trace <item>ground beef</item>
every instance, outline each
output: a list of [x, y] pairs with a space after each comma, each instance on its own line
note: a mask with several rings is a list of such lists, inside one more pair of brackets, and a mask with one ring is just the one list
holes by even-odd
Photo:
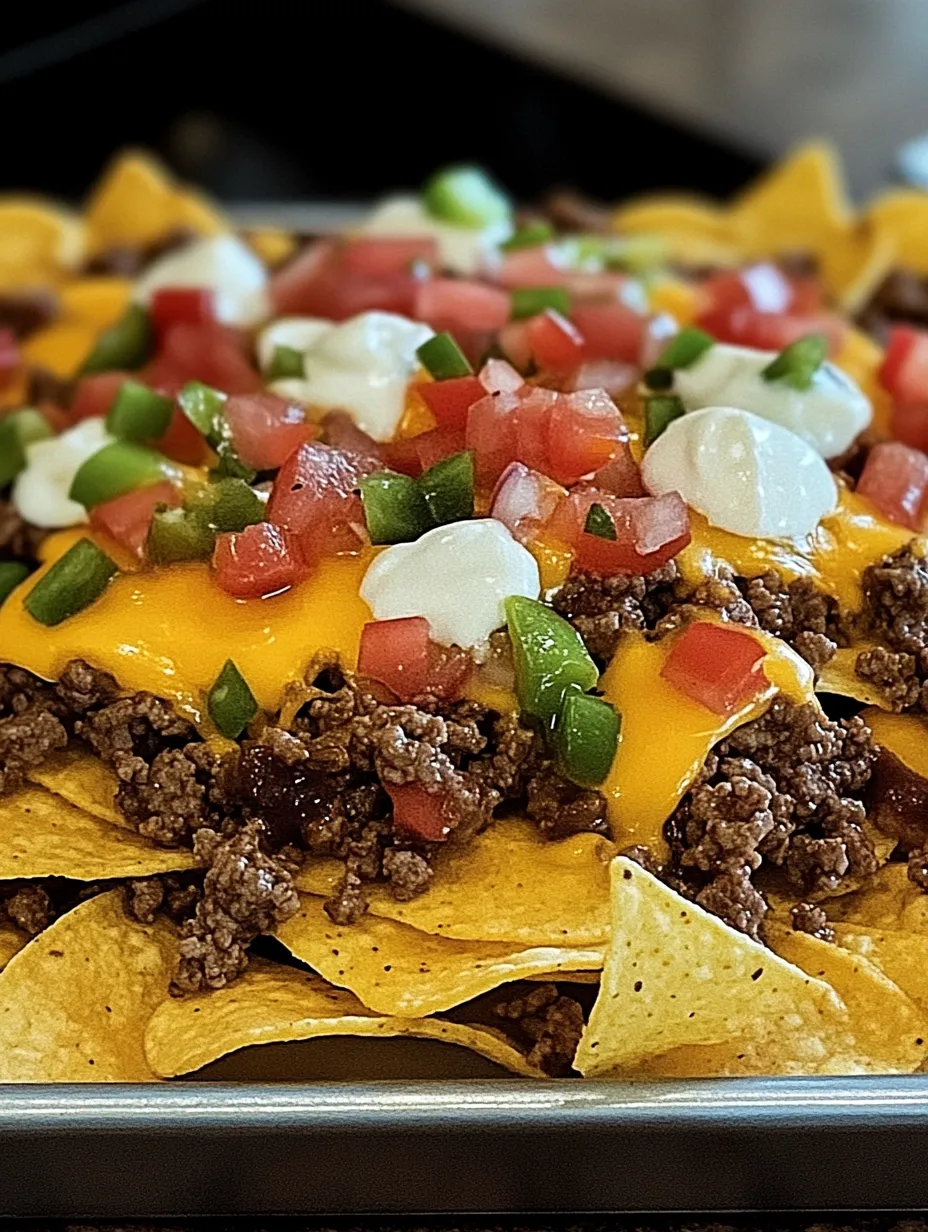
[[48, 534], [46, 530], [29, 524], [22, 518], [9, 498], [0, 497], [0, 560], [14, 560], [30, 562], [35, 559], [40, 545]]
[[17, 890], [3, 903], [6, 913], [11, 921], [30, 936], [35, 936], [49, 926], [55, 917], [55, 913], [51, 898], [43, 886], [35, 884], [26, 884]]
[[895, 710], [914, 709], [928, 712], [928, 562], [910, 545], [866, 569], [863, 576], [864, 608], [861, 621], [864, 631], [883, 644], [858, 655], [856, 670], [861, 677], [876, 684], [885, 692], [887, 700]]
[[826, 914], [821, 905], [808, 902], [800, 902], [791, 909], [792, 926], [794, 930], [804, 932], [821, 940], [834, 943], [835, 937], [835, 932], [828, 922]]
[[666, 827], [672, 853], [671, 870], [699, 903], [749, 935], [757, 938], [767, 905], [754, 880], [764, 864], [780, 868], [799, 893], [833, 892], [846, 877], [864, 877], [875, 871], [878, 862], [862, 826], [866, 814], [860, 797], [870, 777], [874, 756], [869, 730], [859, 717], [835, 723], [821, 715], [814, 704], [796, 705], [778, 696], [763, 717], [736, 730], [713, 750], [696, 782], [678, 806]]
[[885, 341], [890, 326], [897, 321], [923, 326], [928, 325], [928, 280], [908, 270], [897, 268], [890, 272], [858, 315], [858, 322], [864, 330], [872, 335], [881, 343]]
[[605, 578], [582, 572], [570, 576], [551, 601], [555, 610], [574, 624], [593, 656], [602, 662], [608, 662], [614, 654], [622, 634], [628, 631], [653, 629], [675, 604], [679, 577], [676, 564], [671, 562], [647, 576], [620, 574]]
[[928, 892], [928, 851], [923, 848], [910, 852], [908, 858], [908, 878], [923, 891]]
[[165, 236], [158, 240], [145, 246], [118, 245], [108, 248], [87, 262], [85, 273], [111, 275], [123, 278], [135, 278], [156, 258], [174, 250], [181, 249], [197, 238], [196, 232], [186, 227], [176, 227]]
[[526, 812], [546, 838], [557, 840], [577, 833], [590, 831], [608, 836], [610, 832], [607, 817], [607, 801], [599, 791], [580, 787], [561, 776], [550, 763], [539, 771], [528, 783]]
[[180, 960], [173, 987], [175, 992], [187, 993], [223, 987], [246, 969], [248, 944], [260, 933], [272, 931], [277, 925], [292, 917], [299, 910], [299, 898], [293, 882], [293, 848], [274, 855], [265, 848], [266, 834], [259, 821], [250, 821], [228, 839], [209, 829], [198, 830], [194, 840], [194, 854], [208, 867], [194, 917], [180, 927]]
[[165, 895], [163, 886], [158, 876], [141, 879], [131, 879], [126, 886], [126, 905], [129, 915], [143, 924], [151, 924], [163, 904]]
[[108, 703], [118, 696], [118, 686], [115, 680], [109, 673], [93, 668], [83, 660], [72, 660], [66, 666], [55, 687], [56, 693], [63, 704], [76, 715], [84, 715], [90, 710]]
[[19, 338], [24, 338], [49, 323], [57, 316], [59, 307], [57, 296], [53, 291], [40, 289], [0, 292], [0, 328], [10, 329]]
[[39, 765], [50, 755], [67, 747], [69, 738], [67, 730], [59, 717], [42, 700], [31, 703], [20, 711], [0, 720], [0, 794], [15, 790], [22, 784], [25, 774], [31, 767]]
[[181, 746], [196, 740], [196, 732], [190, 723], [176, 714], [170, 704], [149, 693], [140, 692], [129, 697], [119, 699], [89, 713], [75, 724], [75, 732], [90, 744], [104, 762], [112, 766], [121, 777], [130, 778], [135, 762], [152, 760], [167, 745]]
[[560, 994], [554, 983], [542, 983], [521, 997], [501, 1003], [494, 1008], [496, 1016], [515, 1028], [517, 1038], [531, 1046], [526, 1059], [552, 1077], [564, 1076], [570, 1071], [584, 1027], [583, 1011], [578, 1002]]
[[785, 640], [817, 670], [822, 668], [832, 657], [843, 638], [837, 601], [831, 596], [817, 590], [808, 578], [799, 578], [787, 583], [773, 570], [759, 577], [750, 579], [738, 578], [737, 584], [761, 628]]
[[551, 191], [544, 204], [544, 213], [557, 229], [562, 231], [607, 234], [615, 233], [612, 224], [613, 210], [609, 207], [580, 194], [573, 190], [564, 188]]
[[150, 924], [158, 912], [163, 912], [176, 923], [181, 923], [192, 915], [200, 898], [203, 876], [201, 871], [197, 870], [192, 872], [162, 875], [130, 880], [126, 883], [126, 905], [129, 915], [143, 923]]
[[163, 846], [189, 845], [192, 834], [203, 827], [221, 825], [223, 792], [220, 780], [220, 757], [205, 743], [192, 742], [179, 749], [167, 748], [158, 753], [150, 763], [138, 757], [121, 757], [116, 768], [120, 781], [116, 799], [121, 810], [137, 827], [140, 834]]

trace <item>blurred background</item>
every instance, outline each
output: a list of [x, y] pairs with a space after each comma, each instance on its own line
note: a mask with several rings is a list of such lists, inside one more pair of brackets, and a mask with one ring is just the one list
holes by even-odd
[[845, 157], [852, 189], [861, 196], [901, 172], [918, 179], [923, 170], [920, 146], [901, 147], [928, 127], [928, 4], [923, 0], [349, 0], [300, 5], [281, 0], [239, 3], [219, 0], [80, 0], [68, 6], [39, 3], [4, 6], [4, 38], [0, 52], [0, 112], [6, 118], [2, 183], [5, 189], [31, 188], [77, 200], [115, 149], [130, 143], [152, 147], [180, 174], [242, 208], [302, 200], [361, 202], [392, 188], [417, 185], [434, 165], [460, 159], [483, 161], [520, 199], [528, 200], [554, 184], [572, 184], [604, 200], [651, 188], [687, 186], [713, 193], [728, 194], [794, 141], [811, 133], [833, 137]]

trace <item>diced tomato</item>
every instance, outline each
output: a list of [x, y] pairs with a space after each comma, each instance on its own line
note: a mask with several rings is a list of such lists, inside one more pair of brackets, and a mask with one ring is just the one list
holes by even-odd
[[425, 470], [444, 458], [451, 456], [466, 449], [465, 429], [461, 428], [441, 426], [412, 438], [421, 469]]
[[326, 413], [322, 420], [322, 426], [327, 444], [346, 453], [357, 456], [375, 468], [380, 467], [383, 463], [383, 447], [357, 425], [349, 413], [341, 410], [334, 410]]
[[180, 495], [176, 487], [167, 480], [133, 491], [95, 506], [90, 513], [90, 524], [94, 530], [108, 535], [127, 550], [142, 557], [155, 509], [159, 506], [177, 507], [180, 503]]
[[505, 292], [484, 283], [463, 279], [436, 278], [421, 283], [417, 289], [414, 314], [417, 319], [427, 323], [438, 332], [448, 331], [455, 335], [461, 330], [474, 332], [499, 330], [508, 321], [510, 312], [510, 298]]
[[648, 319], [628, 306], [619, 302], [602, 304], [578, 305], [571, 311], [571, 319], [584, 339], [584, 357], [590, 359], [617, 359], [633, 364], [638, 362]]
[[704, 312], [730, 312], [737, 308], [748, 307], [764, 313], [782, 314], [793, 309], [793, 290], [789, 278], [775, 265], [768, 263], [761, 263], [736, 271], [723, 271], [709, 276], [699, 287], [699, 296]]
[[232, 442], [239, 457], [248, 466], [258, 471], [277, 469], [295, 449], [316, 434], [315, 426], [307, 422], [303, 407], [270, 393], [231, 396], [225, 405], [224, 416], [232, 435]]
[[179, 323], [199, 325], [207, 324], [216, 321], [213, 291], [207, 288], [185, 287], [167, 287], [154, 290], [149, 306], [149, 313], [156, 336], [161, 339], [170, 327]]
[[888, 520], [920, 531], [924, 524], [926, 497], [928, 493], [928, 455], [897, 440], [877, 443], [870, 451], [857, 486], [857, 492], [868, 498]]
[[485, 390], [478, 377], [466, 376], [439, 381], [425, 382], [417, 386], [419, 393], [440, 426], [462, 428], [466, 426], [468, 411], [471, 405], [485, 395]]
[[278, 593], [298, 583], [307, 573], [307, 566], [295, 537], [280, 527], [266, 522], [247, 526], [243, 531], [220, 534], [217, 538], [212, 561], [218, 585], [227, 593], [239, 599], [258, 598]]
[[524, 378], [513, 366], [503, 359], [495, 357], [488, 359], [480, 371], [478, 379], [485, 392], [490, 394], [503, 393], [515, 393], [522, 389], [526, 383]]
[[142, 379], [165, 392], [175, 394], [188, 380], [198, 380], [229, 394], [257, 393], [263, 387], [260, 375], [246, 358], [241, 337], [233, 330], [214, 323], [198, 324], [179, 323], [169, 328], [165, 333], [159, 353], [146, 369]]
[[499, 346], [513, 366], [520, 370], [528, 370], [532, 360], [532, 351], [528, 331], [528, 325], [526, 321], [511, 321], [501, 329], [498, 339]]
[[425, 694], [428, 682], [430, 630], [429, 622], [423, 616], [368, 622], [362, 630], [358, 659], [358, 674], [385, 684], [404, 702]]
[[515, 460], [521, 461], [530, 467], [560, 477], [554, 474], [551, 457], [552, 418], [563, 403], [563, 398], [555, 391], [545, 388], [528, 386], [519, 397], [519, 403], [515, 413]]
[[[627, 573], [647, 574], [662, 566], [690, 542], [691, 534], [687, 507], [678, 493], [634, 499], [620, 498], [594, 488], [573, 491], [560, 504], [548, 525], [550, 532], [574, 550], [574, 563], [578, 568], [604, 575]], [[611, 515], [616, 531], [616, 540], [604, 539], [586, 532], [584, 528], [590, 505], [598, 503]]]
[[511, 289], [529, 287], [562, 286], [564, 271], [552, 260], [549, 247], [545, 245], [518, 250], [505, 255], [496, 273], [497, 281], [504, 287]]
[[603, 389], [611, 396], [615, 397], [630, 389], [639, 379], [639, 369], [633, 365], [620, 360], [596, 359], [583, 361], [559, 386], [564, 392], [575, 392], [593, 389]]
[[417, 289], [429, 272], [427, 267], [417, 268], [416, 257], [434, 259], [434, 241], [426, 237], [420, 240], [367, 240], [342, 243], [327, 240], [307, 248], [273, 277], [269, 293], [275, 310], [280, 315], [302, 314], [343, 320], [368, 310], [392, 311], [409, 316], [413, 315]]
[[921, 402], [895, 402], [892, 408], [890, 423], [892, 435], [909, 446], [928, 452], [928, 400]]
[[566, 495], [565, 489], [545, 475], [538, 471], [530, 469], [520, 462], [513, 462], [504, 471], [492, 495], [490, 513], [507, 527], [516, 539], [525, 542], [534, 538], [539, 528], [550, 519], [559, 503]]
[[428, 235], [401, 238], [359, 238], [345, 242], [340, 253], [342, 270], [346, 276], [378, 279], [397, 274], [408, 274], [415, 262], [422, 262], [432, 267], [437, 266], [439, 259], [438, 245], [435, 239]]
[[58, 434], [66, 430], [73, 424], [68, 412], [50, 401], [38, 401], [36, 408], [46, 420], [54, 433]]
[[687, 697], [719, 715], [731, 713], [766, 686], [761, 664], [765, 654], [764, 647], [750, 634], [727, 625], [695, 620], [687, 626], [674, 643], [661, 670], [661, 676]]
[[106, 417], [122, 385], [136, 374], [124, 371], [111, 371], [82, 377], [78, 382], [71, 400], [69, 411], [71, 419], [75, 423], [90, 417]]
[[835, 355], [843, 343], [848, 325], [837, 313], [822, 312], [814, 315], [780, 314], [761, 312], [749, 307], [739, 307], [729, 311], [722, 310], [703, 313], [696, 320], [697, 325], [719, 341], [770, 351], [778, 351], [802, 337], [815, 333], [824, 335], [827, 340], [829, 355]]
[[549, 309], [528, 320], [526, 328], [528, 341], [535, 361], [540, 367], [556, 371], [563, 371], [579, 365], [585, 354], [585, 340], [575, 324], [553, 309]]
[[337, 241], [333, 239], [323, 239], [307, 245], [272, 276], [269, 293], [275, 315], [298, 315], [303, 313], [312, 314], [305, 304], [314, 300], [317, 280], [324, 274], [338, 247]]
[[4, 387], [12, 380], [22, 363], [22, 357], [16, 333], [12, 329], [4, 327], [0, 329], [0, 387]]
[[365, 540], [365, 523], [363, 509], [357, 489], [361, 476], [378, 469], [374, 463], [319, 443], [310, 442], [302, 445], [286, 459], [276, 477], [267, 507], [268, 520], [291, 531], [305, 557], [310, 560], [326, 555], [357, 552]]
[[600, 469], [616, 455], [622, 442], [627, 441], [628, 433], [621, 413], [615, 404], [603, 390], [585, 390], [559, 396], [551, 412], [548, 429], [547, 462], [541, 469], [563, 484], [569, 485]]
[[884, 358], [878, 374], [880, 381], [898, 403], [928, 404], [928, 331], [904, 325], [891, 328]]
[[156, 442], [159, 450], [167, 456], [179, 462], [194, 466], [203, 464], [207, 456], [208, 449], [203, 437], [181, 410], [175, 410], [165, 434]]
[[416, 437], [398, 439], [383, 444], [382, 449], [383, 462], [388, 469], [408, 475], [414, 478], [421, 474], [422, 469]]
[[418, 783], [388, 785], [387, 790], [393, 805], [394, 826], [410, 838], [425, 842], [438, 842], [447, 840], [452, 828], [446, 819], [444, 811], [445, 793], [430, 793]]
[[501, 392], [496, 395], [488, 394], [470, 407], [466, 431], [466, 445], [475, 453], [475, 471], [477, 486], [486, 490], [492, 489], [501, 474], [511, 462], [517, 460], [516, 433], [516, 411], [520, 403], [519, 395], [509, 392]]
[[640, 468], [632, 455], [629, 444], [627, 440], [621, 442], [617, 453], [605, 466], [595, 473], [592, 480], [593, 487], [620, 497], [629, 498], [642, 497], [648, 495], [642, 480]]

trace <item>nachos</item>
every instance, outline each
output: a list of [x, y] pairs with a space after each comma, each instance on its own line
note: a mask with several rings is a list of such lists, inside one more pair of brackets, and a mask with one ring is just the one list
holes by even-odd
[[928, 1051], [928, 560], [928, 289], [923, 195], [895, 190], [857, 211], [827, 148], [802, 148], [728, 205], [664, 194], [603, 211], [572, 199], [524, 213], [478, 168], [447, 168], [415, 195], [387, 199], [347, 235], [312, 238], [271, 231], [243, 233], [142, 154], [116, 160], [80, 214], [29, 198], [0, 202], [0, 1077], [2, 1081], [146, 1081], [183, 1075], [246, 1046], [340, 1035], [443, 1039], [526, 1076], [624, 1077], [915, 1072]]

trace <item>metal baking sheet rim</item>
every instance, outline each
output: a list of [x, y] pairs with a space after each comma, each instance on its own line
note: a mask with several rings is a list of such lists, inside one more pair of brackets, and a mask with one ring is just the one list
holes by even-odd
[[531, 1084], [514, 1081], [335, 1083], [310, 1085], [0, 1086], [0, 1216], [80, 1219], [220, 1215], [397, 1214], [626, 1211], [630, 1212], [925, 1209], [928, 1205], [928, 1077], [842, 1079], [710, 1080], [656, 1084], [567, 1083]]

